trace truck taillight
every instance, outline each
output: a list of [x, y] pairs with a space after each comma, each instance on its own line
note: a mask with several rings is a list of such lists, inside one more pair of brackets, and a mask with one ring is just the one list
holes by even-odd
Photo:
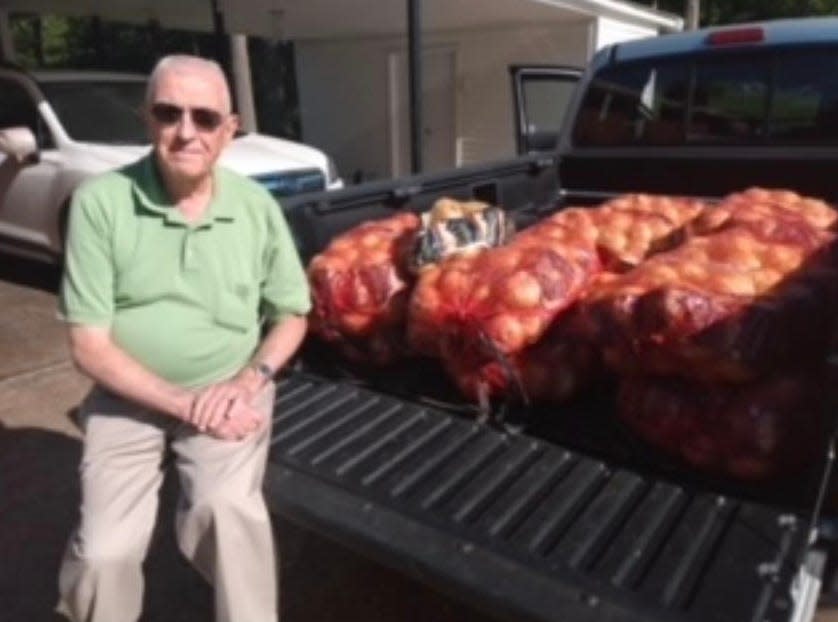
[[706, 44], [715, 46], [745, 44], [763, 42], [765, 37], [763, 29], [758, 27], [749, 27], [751, 28], [728, 29], [716, 31], [709, 34], [706, 39]]

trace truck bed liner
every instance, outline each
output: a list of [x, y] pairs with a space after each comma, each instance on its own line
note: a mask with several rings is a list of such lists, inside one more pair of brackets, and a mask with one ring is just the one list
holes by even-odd
[[688, 488], [601, 461], [524, 434], [508, 434], [434, 408], [410, 403], [351, 384], [295, 373], [280, 383], [266, 486], [271, 509], [505, 620], [581, 620], [762, 621], [788, 620], [792, 612], [791, 586], [808, 542], [809, 519], [766, 505]]

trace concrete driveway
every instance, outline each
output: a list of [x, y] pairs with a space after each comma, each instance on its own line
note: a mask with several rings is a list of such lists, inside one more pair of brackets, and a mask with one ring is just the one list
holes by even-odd
[[[56, 316], [57, 271], [0, 254], [0, 622], [35, 622], [60, 620], [52, 611], [56, 598], [56, 571], [66, 540], [76, 520], [79, 495], [77, 473], [81, 444], [72, 414], [91, 384], [77, 373], [70, 362], [63, 327]], [[484, 622], [489, 619], [468, 610], [430, 590], [284, 521], [275, 521], [281, 549], [281, 606], [283, 622], [391, 622]], [[158, 527], [145, 567], [147, 585], [143, 619], [147, 622], [195, 622], [212, 620], [212, 591], [178, 554], [173, 536], [173, 510], [177, 492], [176, 482], [169, 477], [164, 485]]]

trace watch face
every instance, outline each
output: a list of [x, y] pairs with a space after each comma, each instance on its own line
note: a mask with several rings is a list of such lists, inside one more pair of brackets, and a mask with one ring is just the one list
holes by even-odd
[[267, 379], [272, 379], [274, 374], [273, 368], [264, 363], [260, 363], [255, 365], [255, 369], [262, 375]]

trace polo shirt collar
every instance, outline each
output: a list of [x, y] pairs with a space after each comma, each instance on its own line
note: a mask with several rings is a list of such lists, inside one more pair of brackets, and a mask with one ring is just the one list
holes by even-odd
[[163, 183], [153, 150], [139, 162], [139, 174], [135, 179], [133, 187], [134, 193], [141, 205], [146, 209], [157, 214], [162, 215], [167, 223], [188, 226], [210, 226], [214, 222], [231, 221], [235, 219], [235, 202], [228, 197], [227, 185], [223, 183], [223, 176], [218, 167], [213, 167], [213, 196], [205, 214], [196, 223], [189, 223], [171, 201]]

